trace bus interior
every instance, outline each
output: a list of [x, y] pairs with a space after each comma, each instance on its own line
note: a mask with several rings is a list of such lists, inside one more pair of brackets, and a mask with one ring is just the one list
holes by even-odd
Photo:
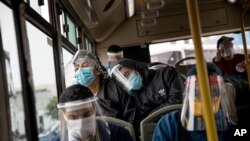
[[[250, 73], [250, 63], [248, 55], [250, 48], [250, 0], [131, 0], [0, 0], [0, 9], [0, 84], [0, 141], [22, 141], [49, 140], [54, 141], [58, 140], [59, 128], [57, 113], [54, 105], [56, 104], [60, 94], [70, 83], [67, 77], [67, 70], [66, 66], [70, 63], [73, 56], [77, 50], [84, 49], [98, 56], [103, 65], [107, 63], [107, 50], [110, 45], [118, 45], [122, 47], [124, 58], [128, 58], [145, 63], [160, 62], [167, 64], [176, 68], [184, 77], [188, 69], [199, 60], [196, 49], [201, 47], [205, 62], [211, 62], [215, 56], [217, 51], [216, 45], [218, 39], [222, 36], [227, 36], [235, 38], [236, 52], [245, 55], [249, 81]], [[244, 115], [250, 111], [249, 99], [245, 98], [243, 103], [239, 109], [238, 115], [242, 118], [242, 124], [250, 125], [249, 117]], [[190, 10], [187, 3], [197, 3], [198, 27], [190, 23]], [[200, 34], [194, 34], [194, 28], [200, 31]], [[200, 40], [202, 44], [197, 44]]]

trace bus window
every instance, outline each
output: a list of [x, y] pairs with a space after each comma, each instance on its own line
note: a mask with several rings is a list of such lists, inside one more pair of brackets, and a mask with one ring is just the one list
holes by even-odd
[[[17, 48], [16, 39], [15, 25], [14, 27], [13, 14], [11, 9], [1, 3], [0, 4], [0, 23], [1, 27], [2, 41], [4, 52], [6, 73], [8, 88], [9, 106], [10, 110], [11, 130], [12, 135], [11, 140], [26, 140], [26, 134], [24, 120], [25, 120], [24, 113], [24, 107], [23, 100], [22, 87], [20, 73], [19, 61]], [[0, 121], [2, 120], [0, 117]]]
[[[44, 138], [45, 135], [54, 134], [51, 132], [47, 133], [51, 126], [56, 124], [58, 120], [57, 117], [57, 111], [55, 106], [57, 102], [57, 93], [55, 75], [55, 69], [53, 53], [53, 47], [50, 43], [52, 39], [39, 30], [27, 21], [26, 24], [28, 37], [31, 60], [31, 64], [33, 76], [34, 88], [34, 93], [37, 117], [37, 121], [39, 137]], [[52, 132], [57, 132], [56, 130]]]
[[49, 15], [48, 4], [48, 0], [39, 1], [37, 0], [28, 0], [28, 4], [39, 14], [46, 20], [49, 22], [50, 22]]

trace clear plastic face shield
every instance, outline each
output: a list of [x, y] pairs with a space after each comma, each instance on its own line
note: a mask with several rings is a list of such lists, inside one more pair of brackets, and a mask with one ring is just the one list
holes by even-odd
[[73, 84], [79, 83], [82, 85], [87, 87], [94, 81], [97, 74], [101, 73], [106, 77], [107, 75], [105, 71], [103, 70], [101, 65], [97, 59], [93, 54], [88, 52], [85, 50], [78, 50], [69, 64], [68, 63], [65, 69], [66, 81], [71, 82], [66, 85], [69, 86]]
[[[189, 131], [205, 131], [205, 125], [203, 116], [206, 111], [205, 112], [203, 107], [202, 109], [201, 95], [199, 92], [198, 78], [194, 75], [190, 76], [186, 79], [186, 85], [184, 93], [185, 98], [184, 98], [182, 110], [181, 114], [181, 118], [182, 126]], [[229, 114], [229, 105], [228, 96], [225, 89], [224, 81], [222, 77], [217, 75], [213, 75], [209, 76], [209, 81], [211, 96], [211, 103], [218, 132], [219, 131], [223, 131], [227, 129], [228, 129], [229, 125], [233, 123], [233, 122]]]
[[91, 99], [84, 100], [80, 100], [71, 102], [61, 103], [58, 104], [57, 107], [59, 111], [59, 117], [61, 124], [61, 141], [96, 141], [109, 140], [110, 138], [110, 131], [107, 122], [103, 120], [102, 115], [102, 113], [99, 106], [97, 102], [97, 98], [89, 98]]
[[111, 71], [110, 73], [111, 77], [117, 81], [123, 88], [128, 94], [132, 94], [133, 91], [140, 90], [143, 86], [143, 80], [140, 74], [136, 71], [132, 69], [119, 64], [115, 66], [114, 66]]
[[226, 59], [230, 59], [234, 57], [232, 56], [236, 53], [237, 53], [241, 52], [239, 47], [236, 46], [236, 43], [233, 38], [224, 37], [222, 42], [219, 45], [219, 49], [221, 52], [221, 56]]
[[123, 58], [123, 52], [121, 51], [116, 53], [108, 52], [107, 53], [108, 57], [108, 61], [109, 63], [117, 61]]

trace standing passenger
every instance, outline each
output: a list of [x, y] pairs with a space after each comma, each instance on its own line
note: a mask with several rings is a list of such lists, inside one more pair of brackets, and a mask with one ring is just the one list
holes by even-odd
[[223, 76], [230, 77], [243, 78], [247, 78], [246, 71], [244, 60], [244, 55], [242, 54], [234, 54], [235, 49], [233, 41], [235, 39], [231, 37], [222, 36], [217, 42], [217, 52], [216, 57], [213, 58], [213, 62], [221, 69]]

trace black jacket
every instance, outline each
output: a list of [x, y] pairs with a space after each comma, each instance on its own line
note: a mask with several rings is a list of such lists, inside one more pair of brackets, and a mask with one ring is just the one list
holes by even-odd
[[148, 65], [144, 63], [140, 62], [138, 62], [128, 59], [122, 59], [112, 65], [120, 64], [127, 67], [131, 68], [139, 72], [143, 79], [143, 83], [144, 87], [140, 90], [134, 93], [134, 94], [135, 95], [130, 97], [133, 98], [136, 109], [136, 115], [134, 123], [135, 123], [138, 127], [141, 120], [142, 120], [152, 112], [162, 107], [167, 105], [181, 103], [182, 101], [182, 97], [184, 89], [184, 82], [180, 75], [175, 68], [174, 68], [170, 66], [165, 67], [158, 70], [152, 70], [148, 69]]
[[129, 95], [126, 94], [119, 86], [114, 83], [114, 81], [109, 78], [108, 78], [104, 80], [101, 80], [101, 89], [97, 95], [101, 108], [105, 115], [113, 117], [127, 121], [132, 123], [134, 121], [135, 115], [135, 108], [132, 106], [134, 105], [132, 100]]

